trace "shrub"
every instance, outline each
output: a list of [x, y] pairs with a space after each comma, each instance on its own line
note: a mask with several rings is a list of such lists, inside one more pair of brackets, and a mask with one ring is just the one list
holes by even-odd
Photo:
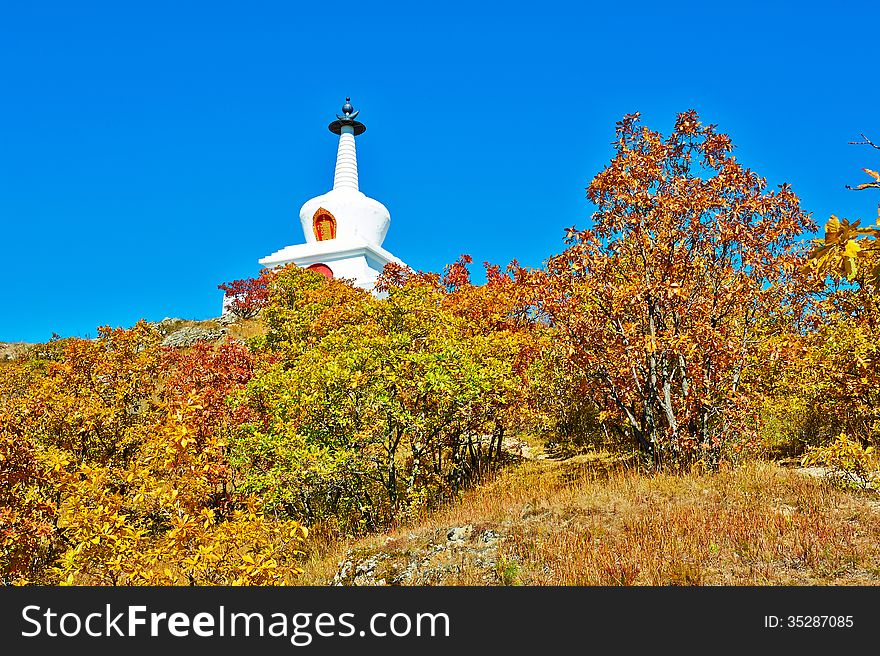
[[873, 446], [865, 447], [841, 433], [835, 440], [824, 446], [811, 448], [802, 460], [803, 464], [827, 468], [828, 474], [840, 487], [864, 490], [880, 490], [880, 465]]

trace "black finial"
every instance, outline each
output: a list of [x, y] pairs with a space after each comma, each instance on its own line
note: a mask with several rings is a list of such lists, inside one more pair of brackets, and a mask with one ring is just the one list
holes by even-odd
[[352, 126], [356, 136], [362, 134], [366, 129], [364, 125], [354, 119], [358, 116], [359, 111], [354, 109], [350, 102], [350, 97], [346, 97], [346, 101], [342, 108], [343, 115], [336, 115], [338, 120], [332, 122], [329, 126], [330, 131], [337, 135], [342, 133], [342, 126]]

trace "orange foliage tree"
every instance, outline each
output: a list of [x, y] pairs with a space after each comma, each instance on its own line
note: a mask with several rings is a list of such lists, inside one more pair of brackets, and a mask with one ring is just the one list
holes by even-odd
[[717, 454], [727, 439], [747, 433], [750, 400], [742, 385], [765, 330], [772, 330], [772, 317], [792, 300], [787, 281], [797, 268], [797, 237], [813, 224], [799, 208], [799, 199], [786, 184], [771, 192], [763, 179], [734, 160], [732, 140], [709, 125], [702, 125], [693, 110], [680, 114], [669, 137], [639, 125], [638, 114], [628, 115], [617, 125], [616, 153], [609, 165], [591, 181], [587, 195], [597, 206], [592, 230], [569, 229], [566, 251], [550, 260], [546, 273], [539, 273], [537, 304], [554, 329], [555, 338], [567, 354], [574, 385], [600, 408], [599, 418], [631, 438], [654, 463]]
[[240, 279], [218, 285], [218, 288], [224, 291], [224, 300], [229, 310], [242, 319], [249, 319], [254, 317], [267, 305], [269, 297], [269, 286], [273, 273], [272, 269], [263, 269], [256, 278]]

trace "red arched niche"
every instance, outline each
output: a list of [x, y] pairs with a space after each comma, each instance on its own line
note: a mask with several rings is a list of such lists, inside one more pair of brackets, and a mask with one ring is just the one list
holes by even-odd
[[322, 263], [319, 263], [308, 266], [307, 269], [319, 273], [324, 276], [328, 279], [332, 279], [334, 275], [330, 267]]
[[313, 227], [316, 240], [319, 241], [335, 239], [336, 235], [336, 219], [332, 214], [323, 208], [319, 208], [313, 216]]

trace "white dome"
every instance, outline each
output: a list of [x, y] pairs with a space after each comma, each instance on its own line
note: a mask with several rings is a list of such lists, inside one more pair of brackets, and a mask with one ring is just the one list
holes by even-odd
[[[375, 290], [375, 283], [386, 265], [392, 262], [406, 268], [405, 263], [382, 247], [390, 222], [390, 213], [384, 205], [359, 191], [355, 136], [363, 133], [366, 127], [355, 119], [358, 113], [353, 110], [347, 97], [342, 116], [328, 126], [332, 133], [339, 135], [339, 139], [333, 189], [304, 203], [300, 209], [299, 216], [306, 243], [286, 246], [260, 259], [260, 264], [269, 268], [293, 264], [299, 267], [312, 268], [334, 277], [349, 280], [355, 285], [380, 297], [385, 293]], [[224, 303], [224, 313], [229, 310]]]
[[376, 246], [381, 246], [389, 229], [390, 221], [390, 213], [383, 204], [350, 187], [338, 187], [328, 192], [309, 200], [301, 207], [299, 215], [306, 242], [311, 243], [318, 241], [315, 234], [314, 223], [315, 216], [320, 209], [326, 210], [336, 221], [336, 239], [345, 240], [358, 236]]

